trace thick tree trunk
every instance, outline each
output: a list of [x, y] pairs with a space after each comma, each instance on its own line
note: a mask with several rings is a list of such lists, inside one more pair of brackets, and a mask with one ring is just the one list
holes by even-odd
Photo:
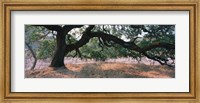
[[58, 32], [56, 39], [57, 44], [55, 53], [52, 61], [50, 65], [52, 67], [60, 67], [64, 66], [64, 58], [66, 53], [66, 49], [65, 36], [63, 33], [64, 32]]

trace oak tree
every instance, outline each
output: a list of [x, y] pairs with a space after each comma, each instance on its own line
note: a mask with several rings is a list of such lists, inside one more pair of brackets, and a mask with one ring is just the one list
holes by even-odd
[[74, 56], [78, 56], [82, 58], [94, 58], [104, 60], [107, 58], [128, 57], [136, 58], [137, 59], [143, 57], [159, 62], [162, 65], [167, 65], [171, 67], [175, 67], [175, 25], [30, 25], [33, 27], [41, 27], [51, 32], [51, 34], [56, 41], [54, 54], [50, 66], [55, 67], [60, 67], [64, 66], [64, 58], [67, 54], [68, 57], [73, 52]]

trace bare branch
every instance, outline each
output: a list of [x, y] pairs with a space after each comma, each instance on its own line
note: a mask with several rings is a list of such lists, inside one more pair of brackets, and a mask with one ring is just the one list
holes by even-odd
[[63, 29], [65, 33], [66, 36], [68, 32], [75, 28], [79, 28], [85, 25], [66, 25], [62, 27], [64, 28]]
[[64, 28], [62, 29], [66, 29], [70, 30], [74, 28], [79, 28], [85, 25], [66, 25], [62, 27]]
[[32, 55], [34, 59], [34, 62], [31, 68], [32, 71], [34, 69], [37, 62], [37, 58], [32, 48], [29, 44], [30, 43], [25, 42], [25, 44], [31, 52]]

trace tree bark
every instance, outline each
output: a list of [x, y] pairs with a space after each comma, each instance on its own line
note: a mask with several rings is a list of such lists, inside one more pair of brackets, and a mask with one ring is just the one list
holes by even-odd
[[[65, 41], [66, 35], [68, 32], [74, 28], [79, 28], [83, 26], [84, 25], [66, 25], [62, 27], [63, 26], [55, 25], [33, 25], [36, 26], [42, 26], [48, 29], [49, 30], [56, 31], [57, 33], [56, 37], [56, 41], [57, 43], [56, 48], [53, 59], [52, 60], [50, 66], [52, 67], [60, 67], [65, 66], [64, 63], [64, 58], [66, 53], [70, 52], [70, 50], [67, 50], [67, 45]], [[57, 68], [53, 68], [55, 69]]]
[[65, 53], [66, 49], [65, 36], [63, 32], [58, 32], [57, 36], [56, 37], [57, 46], [56, 49], [53, 59], [50, 65], [52, 67], [60, 67], [65, 66], [64, 63], [64, 59], [66, 52]]

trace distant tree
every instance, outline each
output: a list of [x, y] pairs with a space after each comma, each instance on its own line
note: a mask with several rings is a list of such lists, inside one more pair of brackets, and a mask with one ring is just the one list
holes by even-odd
[[[64, 66], [64, 58], [67, 54], [67, 56], [78, 56], [82, 58], [94, 58], [97, 60], [106, 60], [107, 58], [126, 57], [130, 57], [140, 60], [138, 59], [142, 57], [146, 57], [150, 59], [158, 62], [162, 65], [175, 66], [174, 59], [175, 61], [175, 25], [33, 25], [30, 27], [40, 27], [44, 28], [53, 33], [56, 41], [56, 45], [52, 46], [54, 43], [49, 41], [49, 42], [45, 41], [46, 45], [40, 48], [52, 48], [48, 51], [55, 50], [53, 57], [53, 59], [50, 66], [55, 67], [59, 67]], [[48, 53], [44, 53], [43, 55]]]
[[25, 31], [26, 36], [25, 37], [25, 45], [28, 49], [32, 55], [32, 56], [34, 59], [34, 61], [32, 67], [29, 69], [33, 70], [34, 69], [37, 62], [37, 56], [36, 58], [35, 48], [33, 48], [33, 45], [35, 41], [37, 41], [40, 35], [37, 34], [38, 29], [30, 26], [26, 26]]
[[[55, 49], [55, 43], [51, 43], [49, 46], [48, 42], [49, 43], [53, 41], [51, 39], [50, 41], [45, 39], [49, 34], [49, 30], [43, 27], [37, 26], [39, 27], [29, 26], [31, 25], [26, 25], [25, 28], [25, 45], [30, 52], [34, 60], [32, 67], [29, 69], [33, 70], [35, 67], [38, 59], [45, 58], [46, 58], [48, 54], [48, 57], [53, 56], [51, 55], [54, 49]], [[48, 52], [46, 54], [46, 56], [44, 52]], [[54, 47], [52, 47], [53, 45]], [[39, 51], [39, 55], [38, 53]], [[50, 49], [52, 50], [49, 50]]]

